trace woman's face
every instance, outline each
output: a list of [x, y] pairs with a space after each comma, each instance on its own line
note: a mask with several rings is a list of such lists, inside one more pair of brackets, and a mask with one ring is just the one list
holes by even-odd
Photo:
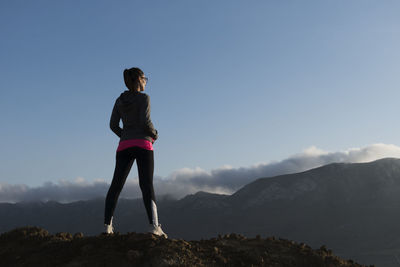
[[147, 83], [147, 78], [144, 76], [140, 76], [139, 80], [139, 84], [138, 91], [144, 91], [145, 87]]

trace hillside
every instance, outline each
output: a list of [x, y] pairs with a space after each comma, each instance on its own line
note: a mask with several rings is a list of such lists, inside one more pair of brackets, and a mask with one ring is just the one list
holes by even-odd
[[287, 267], [291, 266], [304, 267], [358, 267], [362, 266], [350, 260], [343, 260], [336, 256], [324, 246], [317, 250], [313, 250], [309, 246], [284, 239], [266, 238], [247, 238], [241, 235], [232, 234], [206, 240], [194, 241], [187, 241], [180, 239], [167, 239], [150, 234], [143, 234], [133, 233], [121, 234], [117, 233], [112, 235], [100, 234], [96, 236], [85, 237], [81, 232], [73, 235], [69, 233], [58, 233], [52, 236], [46, 230], [36, 227], [23, 227], [4, 233], [0, 237], [0, 251], [1, 267], [34, 266], [149, 266], [164, 267], [162, 266], [254, 266]]

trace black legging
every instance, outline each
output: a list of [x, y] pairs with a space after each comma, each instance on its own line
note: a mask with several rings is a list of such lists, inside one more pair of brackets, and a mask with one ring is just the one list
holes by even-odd
[[154, 160], [154, 154], [152, 150], [148, 150], [138, 147], [131, 147], [116, 153], [116, 164], [112, 182], [107, 194], [105, 202], [105, 209], [104, 224], [110, 224], [118, 199], [120, 193], [124, 185], [135, 159], [137, 160], [139, 183], [142, 193], [144, 203], [150, 224], [153, 224], [152, 207], [152, 199], [155, 205], [155, 198], [153, 184]]

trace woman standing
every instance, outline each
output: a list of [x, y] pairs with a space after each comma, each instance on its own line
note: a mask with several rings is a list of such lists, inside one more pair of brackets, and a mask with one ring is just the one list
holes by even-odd
[[[124, 91], [116, 100], [112, 113], [110, 121], [110, 128], [120, 139], [116, 154], [116, 164], [112, 182], [106, 197], [104, 222], [107, 233], [113, 233], [112, 219], [119, 195], [124, 185], [135, 159], [137, 160], [139, 183], [150, 226], [149, 232], [161, 236], [168, 237], [161, 228], [161, 224], [158, 223], [157, 207], [155, 201], [155, 197], [153, 185], [154, 160], [153, 147], [153, 143], [158, 137], [158, 133], [154, 127], [150, 117], [150, 99], [148, 95], [140, 92], [144, 91], [148, 78], [146, 78], [142, 70], [138, 68], [133, 68], [129, 69], [125, 69], [123, 73], [125, 84], [129, 90]], [[123, 129], [118, 125], [121, 118], [123, 123]]]

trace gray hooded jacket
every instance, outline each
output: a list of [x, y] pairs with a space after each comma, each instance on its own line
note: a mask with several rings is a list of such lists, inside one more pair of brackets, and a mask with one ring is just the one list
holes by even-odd
[[[150, 98], [147, 94], [138, 92], [133, 92], [126, 90], [116, 99], [112, 112], [110, 122], [110, 128], [116, 135], [120, 137], [120, 141], [131, 139], [145, 139], [153, 143], [152, 137], [154, 140], [158, 139], [158, 132], [154, 127], [150, 117]], [[123, 123], [123, 127], [121, 130], [119, 124], [121, 118]]]

